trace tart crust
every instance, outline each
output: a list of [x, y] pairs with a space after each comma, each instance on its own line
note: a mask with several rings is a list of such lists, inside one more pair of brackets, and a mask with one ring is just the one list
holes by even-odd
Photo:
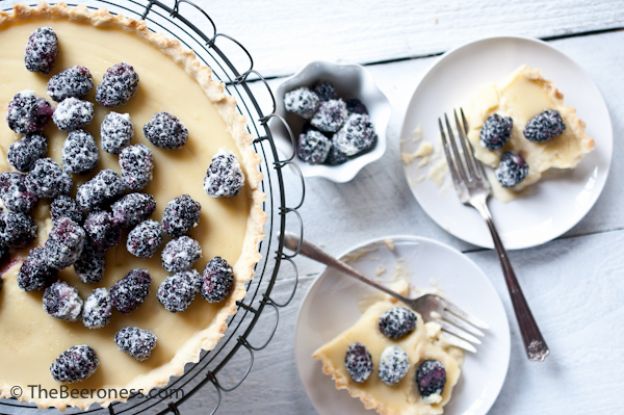
[[[240, 163], [246, 177], [246, 185], [250, 190], [251, 202], [241, 253], [237, 261], [232, 264], [235, 276], [235, 286], [232, 293], [222, 304], [208, 328], [199, 332], [185, 343], [185, 346], [178, 350], [172, 360], [164, 366], [151, 371], [146, 375], [139, 376], [125, 386], [129, 389], [139, 389], [146, 392], [154, 388], [163, 387], [169, 383], [171, 377], [183, 375], [185, 364], [198, 361], [202, 350], [212, 350], [227, 331], [227, 319], [238, 311], [236, 303], [246, 295], [245, 283], [253, 278], [255, 266], [261, 258], [258, 247], [264, 236], [264, 225], [267, 217], [263, 209], [264, 194], [259, 187], [263, 176], [259, 169], [261, 159], [252, 146], [252, 137], [246, 130], [247, 123], [245, 118], [237, 111], [235, 99], [225, 93], [224, 84], [212, 78], [212, 70], [200, 62], [193, 52], [183, 47], [178, 41], [150, 31], [144, 22], [123, 16], [113, 14], [104, 9], [91, 10], [84, 6], [70, 7], [65, 4], [50, 5], [42, 3], [36, 6], [15, 5], [10, 12], [0, 12], [0, 32], [12, 24], [31, 19], [67, 20], [129, 32], [145, 40], [160, 50], [164, 55], [178, 64], [203, 90], [222, 118], [241, 155]], [[32, 398], [25, 393], [18, 399], [34, 403], [40, 407], [53, 407], [64, 409], [70, 406], [86, 409], [94, 403], [105, 407], [114, 402], [126, 400], [105, 398], [69, 399]], [[0, 380], [0, 398], [11, 398], [11, 386]], [[15, 262], [8, 266], [13, 267]]]

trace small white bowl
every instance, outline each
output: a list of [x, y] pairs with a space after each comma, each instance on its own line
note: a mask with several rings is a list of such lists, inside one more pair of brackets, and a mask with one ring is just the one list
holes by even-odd
[[[296, 141], [305, 120], [296, 114], [286, 112], [283, 102], [284, 93], [303, 86], [312, 87], [317, 81], [325, 80], [335, 84], [338, 96], [344, 99], [357, 98], [366, 106], [378, 137], [378, 141], [373, 149], [366, 153], [353, 158], [342, 164], [336, 166], [308, 164], [300, 160], [295, 156], [293, 162], [298, 165], [305, 177], [322, 177], [335, 182], [342, 183], [350, 181], [364, 166], [381, 158], [386, 149], [386, 131], [390, 119], [391, 109], [389, 101], [376, 85], [371, 74], [363, 66], [354, 64], [342, 65], [320, 61], [315, 61], [310, 63], [297, 73], [279, 85], [276, 91], [276, 113], [285, 119], [291, 129]], [[294, 153], [293, 145], [286, 130], [278, 120], [272, 119], [269, 124], [275, 138], [278, 150], [288, 157]]]

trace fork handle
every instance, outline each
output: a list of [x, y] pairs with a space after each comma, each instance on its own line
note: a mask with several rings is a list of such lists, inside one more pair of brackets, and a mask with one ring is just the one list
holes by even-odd
[[491, 234], [501, 265], [505, 280], [512, 302], [516, 317], [522, 336], [528, 358], [533, 361], [544, 361], [550, 352], [548, 347], [535, 320], [523, 293], [512, 266], [505, 248], [499, 235], [486, 202], [485, 200], [482, 202], [474, 205], [483, 217]]
[[284, 243], [285, 247], [306, 257], [333, 268], [342, 272], [399, 300], [406, 303], [411, 300], [386, 287], [371, 280], [361, 273], [346, 263], [332, 256], [324, 251], [319, 247], [309, 242], [304, 240], [289, 232], [285, 232]]

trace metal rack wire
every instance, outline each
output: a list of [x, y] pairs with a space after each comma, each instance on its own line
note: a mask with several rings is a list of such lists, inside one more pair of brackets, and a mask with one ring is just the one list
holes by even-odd
[[[172, 0], [170, 5], [154, 0], [87, 0], [80, 3], [90, 8], [105, 8], [112, 12], [144, 20], [150, 29], [176, 38], [184, 45], [195, 52], [201, 61], [212, 68], [214, 77], [225, 84], [227, 93], [236, 98], [238, 111], [246, 117], [248, 131], [254, 137], [253, 146], [262, 159], [261, 168], [264, 176], [261, 186], [266, 195], [264, 209], [268, 217], [264, 239], [259, 247], [263, 259], [257, 264], [255, 278], [248, 284], [246, 297], [238, 303], [237, 313], [228, 320], [228, 332], [214, 350], [202, 353], [198, 363], [188, 365], [183, 376], [172, 380], [165, 389], [152, 391], [149, 396], [135, 395], [126, 402], [113, 404], [107, 408], [95, 407], [85, 411], [70, 409], [64, 413], [71, 414], [181, 414], [180, 406], [203, 387], [211, 394], [212, 408], [206, 408], [206, 413], [215, 414], [220, 407], [225, 394], [238, 388], [252, 371], [255, 353], [267, 347], [276, 332], [279, 321], [279, 310], [289, 304], [293, 298], [298, 284], [298, 271], [293, 259], [298, 253], [288, 254], [284, 253], [283, 238], [287, 220], [291, 216], [298, 224], [298, 232], [303, 233], [303, 225], [298, 210], [302, 205], [305, 197], [305, 185], [301, 173], [291, 162], [294, 157], [280, 158], [268, 125], [269, 119], [282, 124], [294, 139], [286, 122], [275, 113], [275, 99], [269, 86], [260, 73], [254, 69], [254, 61], [248, 50], [234, 38], [218, 31], [216, 24], [208, 13], [189, 0]], [[33, 405], [13, 400], [0, 400], [0, 414], [54, 414], [56, 410], [40, 410]], [[249, 364], [237, 380], [226, 382], [219, 377], [232, 358], [246, 352]], [[300, 182], [301, 191], [293, 204], [289, 206], [286, 198], [283, 171], [289, 164]], [[262, 316], [273, 315], [274, 322], [267, 339], [260, 344], [253, 344], [250, 336]], [[278, 299], [273, 291], [280, 269], [285, 263], [290, 266], [281, 275], [292, 275], [292, 291], [284, 299]], [[270, 102], [270, 108], [263, 108], [254, 94], [252, 88], [259, 94], [266, 94], [264, 101]], [[18, 1], [0, 0], [0, 9], [7, 10]], [[248, 65], [241, 71], [235, 61], [242, 61]], [[199, 28], [208, 27], [208, 34]], [[69, 3], [73, 8], [79, 4]]]

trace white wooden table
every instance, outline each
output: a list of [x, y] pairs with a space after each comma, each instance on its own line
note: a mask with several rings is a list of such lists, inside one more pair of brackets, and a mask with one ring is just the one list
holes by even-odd
[[[259, 2], [251, 0], [225, 1], [196, 0], [212, 15], [221, 30], [234, 36], [250, 49], [262, 74], [275, 77], [272, 87], [311, 60], [319, 59], [366, 64], [393, 105], [393, 116], [388, 137], [389, 148], [383, 159], [363, 170], [351, 183], [339, 185], [318, 179], [308, 180], [308, 197], [302, 210], [307, 238], [322, 244], [331, 252], [337, 254], [368, 238], [409, 233], [435, 238], [459, 248], [487, 272], [505, 301], [512, 331], [512, 360], [506, 382], [491, 414], [622, 414], [624, 382], [624, 200], [624, 164], [619, 162], [624, 153], [624, 30], [624, 3], [620, 0], [589, 1], [575, 0], [509, 0], [505, 2], [468, 0], [321, 2], [311, 0]], [[398, 157], [399, 128], [409, 99], [422, 74], [442, 52], [472, 39], [492, 34], [515, 34], [546, 38], [586, 69], [604, 94], [614, 122], [615, 144], [614, 161], [606, 189], [592, 211], [570, 232], [544, 246], [510, 253], [532, 308], [553, 353], [545, 363], [530, 363], [525, 356], [495, 253], [470, 246], [447, 234], [427, 217], [409, 192]], [[257, 354], [254, 371], [240, 389], [226, 395], [221, 414], [311, 414], [315, 412], [298, 379], [292, 350], [298, 303], [323, 267], [300, 258], [301, 281], [295, 302], [283, 312], [277, 335], [267, 350]], [[181, 408], [185, 413], [202, 414], [210, 407], [209, 397], [197, 395]], [[277, 290], [290, 288], [291, 275], [283, 271]], [[238, 362], [225, 371], [240, 369], [246, 367], [247, 361]], [[262, 338], [270, 323], [258, 327], [258, 338]], [[294, 179], [288, 188], [297, 188]]]

